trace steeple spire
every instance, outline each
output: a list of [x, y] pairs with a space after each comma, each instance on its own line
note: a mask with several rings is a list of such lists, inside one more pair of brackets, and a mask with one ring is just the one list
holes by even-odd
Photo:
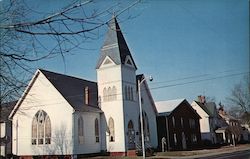
[[129, 55], [129, 57], [132, 61], [132, 62], [136, 69], [136, 66], [129, 49], [121, 31], [118, 23], [116, 19], [115, 15], [113, 15], [111, 20], [108, 24], [109, 28], [107, 33], [106, 38], [104, 41], [104, 43], [101, 49], [101, 54], [96, 67], [97, 69], [100, 68], [101, 64], [103, 63], [103, 61], [107, 56], [112, 59], [114, 63], [118, 65], [121, 64], [125, 64], [126, 59]]

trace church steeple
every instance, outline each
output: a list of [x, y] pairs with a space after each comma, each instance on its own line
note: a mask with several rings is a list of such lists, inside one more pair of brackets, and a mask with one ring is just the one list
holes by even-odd
[[123, 35], [121, 31], [118, 23], [114, 15], [113, 17], [109, 23], [108, 24], [109, 28], [107, 33], [106, 38], [103, 45], [101, 49], [101, 54], [98, 61], [96, 68], [97, 69], [99, 69], [106, 57], [108, 57], [117, 65], [123, 64], [127, 63], [132, 65], [137, 69], [134, 61], [131, 54]]

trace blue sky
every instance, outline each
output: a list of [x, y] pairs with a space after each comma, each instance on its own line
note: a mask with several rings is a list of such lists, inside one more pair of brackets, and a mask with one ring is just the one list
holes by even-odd
[[[249, 74], [249, 0], [164, 0], [154, 1], [146, 0], [136, 6], [125, 13], [118, 19], [121, 28], [138, 68], [137, 73], [142, 73], [154, 76], [154, 81], [149, 84], [153, 96], [155, 101], [181, 98], [185, 98], [191, 101], [197, 98], [200, 94], [215, 98], [217, 103], [221, 101], [226, 103], [226, 97], [230, 95], [230, 91], [234, 85], [242, 80], [244, 75]], [[92, 50], [75, 50], [74, 55], [66, 56], [66, 60], [65, 69], [61, 57], [36, 63], [35, 67], [45, 69], [96, 81], [96, 74], [95, 67], [100, 51], [104, 37], [107, 28], [103, 28], [100, 32], [101, 36], [98, 40], [82, 45]], [[100, 7], [110, 5], [116, 1], [97, 1], [96, 5]], [[129, 14], [136, 17], [132, 19], [124, 20]], [[49, 3], [43, 3], [44, 6], [54, 6]]]

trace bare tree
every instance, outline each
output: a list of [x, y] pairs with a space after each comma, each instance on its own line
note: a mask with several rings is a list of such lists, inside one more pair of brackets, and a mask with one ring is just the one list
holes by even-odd
[[65, 155], [70, 152], [68, 152], [68, 151], [71, 146], [72, 148], [72, 142], [71, 144], [68, 138], [68, 134], [66, 126], [63, 124], [59, 127], [61, 128], [57, 128], [54, 132], [54, 138], [53, 136], [52, 141], [55, 146], [55, 150], [57, 150], [61, 155]]
[[250, 82], [248, 77], [245, 77], [243, 81], [243, 82], [240, 83], [235, 85], [232, 90], [231, 92], [231, 96], [227, 98], [231, 107], [229, 110], [229, 113], [234, 116], [241, 119], [243, 123], [247, 123], [250, 124]]
[[244, 112], [250, 111], [250, 83], [248, 78], [245, 78], [243, 82], [235, 85], [231, 92], [231, 95], [228, 99], [233, 107], [239, 107], [243, 113]]
[[[64, 61], [66, 55], [71, 53], [73, 50], [81, 48], [83, 44], [92, 40], [99, 38], [99, 29], [104, 26], [109, 25], [112, 15], [118, 16], [126, 11], [127, 12], [135, 5], [139, 3], [139, 0], [135, 0], [134, 2], [124, 4], [116, 3], [105, 8], [98, 6], [98, 2], [90, 0], [75, 0], [67, 1], [65, 5], [55, 9], [55, 11], [47, 13], [32, 9], [32, 5], [25, 0], [2, 0], [0, 3], [0, 33], [1, 37], [0, 44], [1, 44], [0, 51], [0, 80], [1, 86], [0, 91], [0, 97], [1, 103], [18, 98], [26, 85], [31, 73], [34, 73], [29, 63], [58, 56], [60, 56]], [[130, 18], [129, 14], [126, 18]]]

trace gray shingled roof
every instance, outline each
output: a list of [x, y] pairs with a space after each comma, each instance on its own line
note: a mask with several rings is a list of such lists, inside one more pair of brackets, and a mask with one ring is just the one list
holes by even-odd
[[96, 67], [97, 69], [100, 68], [101, 65], [106, 56], [110, 57], [114, 62], [114, 63], [118, 65], [121, 64], [125, 64], [125, 60], [127, 56], [131, 56], [130, 57], [136, 69], [136, 66], [129, 49], [121, 31], [117, 21], [115, 17], [113, 17], [111, 21], [109, 23], [109, 29], [106, 36], [103, 47], [101, 49], [101, 54], [97, 63]]
[[[82, 111], [101, 112], [101, 111], [98, 106], [98, 96], [97, 83], [95, 82], [89, 81], [82, 79], [57, 73], [39, 69], [46, 77], [52, 84], [61, 94], [75, 110]], [[84, 100], [84, 95], [85, 87], [89, 87], [89, 97], [90, 95], [89, 105], [85, 105]]]
[[196, 101], [195, 101], [209, 116], [214, 117], [215, 115], [213, 112], [213, 106], [214, 106], [213, 102], [204, 103], [204, 104], [200, 102]]

